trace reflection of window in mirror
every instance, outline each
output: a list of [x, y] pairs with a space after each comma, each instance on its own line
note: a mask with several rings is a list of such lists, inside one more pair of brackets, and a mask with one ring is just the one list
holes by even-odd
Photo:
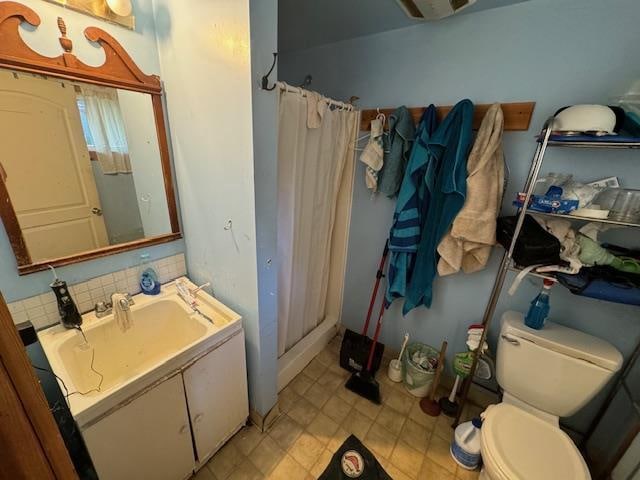
[[104, 174], [128, 174], [132, 173], [124, 122], [121, 113], [116, 89], [93, 86], [81, 86], [75, 85], [75, 90], [77, 94], [77, 104], [85, 139], [91, 158], [99, 162]]
[[5, 182], [24, 239], [33, 262], [75, 254], [103, 247], [169, 233], [171, 229], [152, 102], [149, 94], [98, 86], [0, 69], [0, 142], [3, 146], [0, 179]]

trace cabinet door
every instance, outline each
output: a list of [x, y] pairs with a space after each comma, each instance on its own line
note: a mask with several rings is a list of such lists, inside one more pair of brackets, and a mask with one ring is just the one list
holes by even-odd
[[190, 429], [184, 394], [182, 378], [179, 374], [170, 378], [85, 430], [83, 435], [100, 480], [146, 479], [161, 480], [181, 480], [189, 476], [195, 466]]
[[200, 462], [206, 460], [210, 454], [214, 452], [226, 438], [245, 422], [248, 416], [248, 398], [244, 338], [243, 332], [240, 332], [219, 347], [200, 359], [183, 372], [186, 393], [197, 456]]

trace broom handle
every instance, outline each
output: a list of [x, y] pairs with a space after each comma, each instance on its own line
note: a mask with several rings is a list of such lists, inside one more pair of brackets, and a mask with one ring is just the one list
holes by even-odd
[[429, 398], [432, 401], [434, 401], [436, 391], [438, 387], [442, 371], [444, 367], [445, 356], [448, 344], [447, 341], [443, 341], [439, 355], [437, 368], [436, 372], [430, 393]]
[[381, 279], [384, 275], [383, 274], [384, 265], [385, 265], [388, 254], [388, 242], [385, 242], [385, 245], [383, 253], [376, 275], [376, 279], [373, 292], [370, 301], [370, 303], [365, 323], [363, 328], [362, 335], [366, 336], [368, 331], [371, 317], [373, 309], [377, 295]]
[[375, 349], [379, 335], [381, 327], [383, 315], [386, 305], [384, 298], [381, 304], [380, 310], [372, 342], [369, 353], [367, 364], [367, 371], [370, 372], [372, 366], [374, 355]]

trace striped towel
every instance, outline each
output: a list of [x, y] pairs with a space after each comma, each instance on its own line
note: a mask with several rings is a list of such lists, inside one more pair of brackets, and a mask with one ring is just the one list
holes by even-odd
[[388, 275], [387, 291], [385, 297], [388, 305], [396, 298], [404, 297], [419, 245], [423, 222], [423, 216], [429, 201], [429, 194], [424, 180], [428, 165], [429, 139], [437, 127], [436, 118], [436, 109], [434, 105], [430, 105], [423, 114], [416, 133], [416, 141], [413, 146], [407, 168], [401, 184], [389, 238], [389, 249], [391, 253]]

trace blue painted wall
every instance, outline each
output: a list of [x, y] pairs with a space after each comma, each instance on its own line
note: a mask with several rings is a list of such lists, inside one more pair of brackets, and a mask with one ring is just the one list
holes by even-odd
[[[611, 95], [621, 91], [640, 75], [637, 27], [640, 22], [640, 3], [635, 0], [617, 0], [606, 2], [595, 0], [533, 0], [524, 3], [327, 45], [308, 50], [283, 54], [280, 63], [280, 78], [293, 84], [299, 84], [307, 73], [313, 75], [313, 89], [341, 100], [357, 94], [363, 108], [405, 105], [452, 104], [466, 96], [477, 103], [520, 101], [536, 101], [537, 105], [529, 132], [506, 133], [504, 142], [510, 177], [505, 205], [522, 186], [534, 151], [533, 137], [548, 116], [561, 106], [576, 103], [607, 103]], [[421, 308], [402, 318], [398, 302], [387, 313], [381, 340], [397, 349], [405, 331], [414, 339], [438, 346], [443, 339], [450, 341], [449, 356], [464, 349], [467, 326], [481, 319], [495, 276], [500, 253], [496, 250], [487, 270], [473, 275], [457, 275], [436, 280], [434, 304], [430, 310]], [[360, 164], [356, 179], [342, 321], [349, 328], [359, 328], [366, 312], [377, 263], [392, 217], [394, 202], [382, 197], [372, 198], [364, 186], [363, 169]], [[608, 340], [627, 356], [640, 337], [640, 311], [636, 308], [574, 297], [559, 287], [552, 292], [552, 319]], [[635, 152], [572, 151], [564, 150], [549, 153], [546, 170], [574, 173], [578, 180], [589, 180], [618, 173], [626, 186], [640, 186], [639, 154]], [[510, 308], [524, 310], [540, 288], [538, 281], [525, 281], [513, 299], [504, 293], [498, 306], [498, 314]], [[568, 422], [571, 427], [583, 430], [603, 395]], [[638, 229], [623, 234], [628, 243], [640, 245]]]
[[[277, 277], [276, 260], [277, 212], [277, 121], [277, 95], [273, 92], [261, 90], [260, 79], [270, 68], [272, 59], [272, 52], [277, 51], [278, 0], [250, 0], [250, 10], [253, 143], [257, 269], [258, 281], [258, 307], [259, 321], [247, 331], [247, 336], [255, 344], [259, 353], [254, 360], [255, 377], [260, 386], [262, 402], [261, 413], [267, 413], [277, 402], [277, 341], [278, 337], [277, 312]], [[278, 77], [275, 69], [271, 77], [274, 81]]]
[[[83, 35], [84, 29], [88, 26], [97, 24], [117, 38], [144, 72], [150, 74], [158, 74], [160, 70], [159, 65], [151, 0], [139, 0], [134, 3], [134, 13], [136, 17], [136, 30], [132, 31], [103, 22], [97, 22], [94, 18], [71, 11], [62, 7], [37, 0], [20, 0], [26, 5], [34, 9], [41, 16], [42, 24], [36, 29], [21, 29], [21, 34], [27, 43], [43, 55], [56, 56], [63, 52], [57, 41], [59, 33], [56, 21], [58, 16], [63, 16], [67, 26], [69, 38], [73, 40], [75, 52], [81, 60], [94, 66], [104, 62], [104, 54], [102, 49], [88, 42]], [[184, 252], [185, 248], [183, 239], [171, 243], [124, 253], [57, 269], [60, 277], [71, 283], [78, 282], [110, 272], [137, 265], [141, 253], [149, 253], [152, 259], [160, 258]], [[0, 289], [7, 302], [14, 301], [48, 291], [52, 275], [48, 272], [41, 272], [19, 277], [14, 255], [3, 227], [0, 227]]]

